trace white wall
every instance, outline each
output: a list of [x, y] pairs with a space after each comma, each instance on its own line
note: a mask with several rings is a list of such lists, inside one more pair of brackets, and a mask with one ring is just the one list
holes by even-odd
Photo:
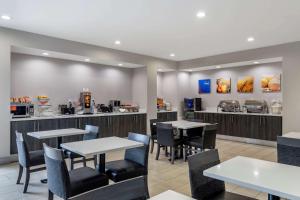
[[147, 107], [147, 71], [146, 67], [142, 67], [144, 68], [138, 68], [133, 70], [132, 83], [132, 100], [133, 102], [139, 104], [142, 109], [146, 109]]
[[124, 68], [99, 65], [90, 63], [80, 62], [35, 56], [20, 54], [12, 54], [11, 61], [11, 95], [15, 97], [22, 96], [28, 96], [35, 97], [38, 95], [47, 95], [50, 97], [53, 108], [57, 110], [57, 105], [62, 104], [66, 104], [68, 100], [77, 101], [82, 90], [82, 88], [89, 88], [91, 91], [96, 103], [108, 104], [110, 99], [119, 99], [124, 102], [132, 102], [132, 74], [133, 70]]
[[[282, 68], [281, 63], [270, 63], [266, 64], [251, 66], [240, 67], [234, 68], [220, 69], [204, 71], [190, 73], [190, 82], [191, 86], [190, 88], [192, 97], [201, 97], [203, 101], [203, 108], [212, 107], [216, 108], [220, 100], [239, 100], [242, 105], [245, 99], [250, 99], [265, 100], [270, 103], [274, 99], [278, 99], [282, 101], [282, 92], [272, 93], [263, 93], [260, 86], [260, 81], [263, 75], [277, 75], [282, 74]], [[245, 77], [246, 76], [254, 76], [254, 89], [253, 93], [237, 93], [237, 82], [239, 78]], [[220, 94], [216, 93], [216, 79], [223, 77], [226, 78], [231, 78], [231, 93], [227, 94]], [[198, 79], [211, 79], [211, 94], [198, 94]]]

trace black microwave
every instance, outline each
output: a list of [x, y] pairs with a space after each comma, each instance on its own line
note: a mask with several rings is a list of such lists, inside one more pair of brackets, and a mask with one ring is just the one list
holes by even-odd
[[10, 110], [13, 118], [25, 118], [30, 117], [34, 115], [34, 105], [32, 104], [11, 104], [10, 106]]

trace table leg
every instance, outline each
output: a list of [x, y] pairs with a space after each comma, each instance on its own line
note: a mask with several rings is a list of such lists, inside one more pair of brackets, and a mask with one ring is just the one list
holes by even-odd
[[99, 155], [98, 164], [98, 169], [100, 173], [105, 173], [105, 154], [101, 154]]
[[[183, 144], [181, 144], [180, 147], [180, 153], [179, 157], [182, 158], [183, 158]], [[183, 129], [179, 129], [180, 137], [181, 141], [183, 138]]]
[[280, 197], [274, 195], [268, 194], [268, 200], [280, 200]]

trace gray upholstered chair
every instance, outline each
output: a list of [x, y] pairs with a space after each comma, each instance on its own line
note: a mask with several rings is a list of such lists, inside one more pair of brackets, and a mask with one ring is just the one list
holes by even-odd
[[[18, 153], [19, 168], [19, 172], [17, 180], [17, 184], [21, 184], [20, 183], [22, 176], [24, 167], [25, 168], [26, 174], [25, 182], [23, 192], [24, 193], [28, 192], [27, 191], [31, 173], [43, 170], [47, 169], [44, 167], [46, 166], [38, 167], [37, 169], [36, 166], [44, 165], [45, 163], [44, 156], [44, 152], [40, 150], [41, 151], [33, 151], [29, 152], [27, 146], [26, 142], [23, 137], [22, 133], [17, 132], [16, 130], [16, 141]], [[33, 169], [31, 167], [36, 167]]]
[[154, 145], [156, 142], [157, 144], [157, 130], [156, 123], [159, 121], [156, 119], [150, 119], [150, 123], [151, 139], [151, 145], [150, 152], [153, 153]]
[[[70, 160], [70, 166], [72, 171], [74, 168], [74, 164], [79, 163], [83, 163], [83, 166], [86, 167], [86, 162], [89, 161], [94, 161], [94, 165], [96, 169], [97, 161], [97, 156], [95, 156], [92, 158], [86, 158], [82, 156], [72, 152], [68, 151], [66, 151], [67, 156]], [[83, 139], [84, 140], [88, 140], [97, 139], [99, 136], [99, 127], [90, 125], [86, 125], [85, 128], [85, 130], [89, 133], [84, 134]]]
[[105, 200], [138, 200], [136, 199], [142, 200], [146, 200], [147, 198], [148, 190], [143, 183], [145, 182], [145, 177], [141, 176], [136, 178], [131, 179], [121, 182], [107, 186], [97, 189], [91, 191], [74, 197], [70, 198], [70, 200], [94, 200], [98, 199]]
[[203, 171], [219, 164], [220, 164], [219, 156], [218, 154], [218, 150], [208, 150], [210, 151], [205, 151], [194, 155], [189, 157], [188, 158], [189, 174], [192, 197], [198, 200], [254, 200], [251, 198], [228, 192], [225, 191], [225, 185], [223, 181], [221, 181], [207, 177], [203, 176]]
[[163, 147], [167, 148], [170, 147], [171, 155], [171, 163], [174, 164], [175, 154], [175, 150], [179, 149], [181, 144], [182, 144], [182, 138], [176, 139], [174, 135], [174, 130], [172, 126], [172, 124], [161, 123], [157, 123], [157, 149], [156, 160], [160, 159], [159, 158], [160, 153], [160, 149]]
[[[191, 136], [186, 138], [183, 142], [184, 144], [184, 158], [186, 161], [186, 157], [188, 153], [190, 154], [193, 152], [197, 153], [199, 151], [203, 151], [206, 149], [215, 149], [216, 141], [216, 137], [218, 126], [218, 124], [210, 124], [212, 125], [207, 125], [201, 129], [196, 129], [195, 132], [198, 131], [199, 131], [198, 137], [195, 135], [198, 133], [192, 133], [195, 134]], [[202, 133], [201, 131], [202, 129]]]
[[106, 173], [109, 178], [114, 182], [118, 182], [122, 181], [141, 176], [145, 176], [145, 188], [148, 188], [147, 175], [148, 177], [148, 166], [149, 148], [150, 138], [149, 136], [135, 133], [129, 133], [128, 139], [131, 140], [143, 143], [144, 145], [143, 147], [139, 147], [126, 150], [124, 160], [119, 160], [108, 162], [106, 164]]
[[299, 139], [283, 137], [282, 136], [278, 136], [277, 139], [277, 147], [278, 163], [286, 164], [300, 167], [300, 141]]
[[55, 195], [65, 200], [67, 200], [71, 197], [88, 191], [108, 185], [109, 181], [106, 175], [102, 174], [95, 170], [91, 168], [87, 167], [78, 168], [69, 172], [68, 171], [64, 158], [64, 154], [62, 150], [58, 149], [52, 148], [44, 144], [45, 158], [46, 165], [47, 169], [48, 185], [49, 194], [48, 199], [53, 200], [54, 195]]

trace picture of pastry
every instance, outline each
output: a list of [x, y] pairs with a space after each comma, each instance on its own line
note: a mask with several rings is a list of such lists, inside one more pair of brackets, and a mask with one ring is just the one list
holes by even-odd
[[261, 80], [261, 87], [264, 93], [265, 92], [280, 92], [281, 90], [281, 75], [270, 75], [268, 76], [263, 76]]
[[238, 80], [237, 85], [237, 91], [240, 93], [251, 93], [253, 92], [254, 84], [254, 77], [250, 76], [248, 76], [243, 78], [242, 78]]

